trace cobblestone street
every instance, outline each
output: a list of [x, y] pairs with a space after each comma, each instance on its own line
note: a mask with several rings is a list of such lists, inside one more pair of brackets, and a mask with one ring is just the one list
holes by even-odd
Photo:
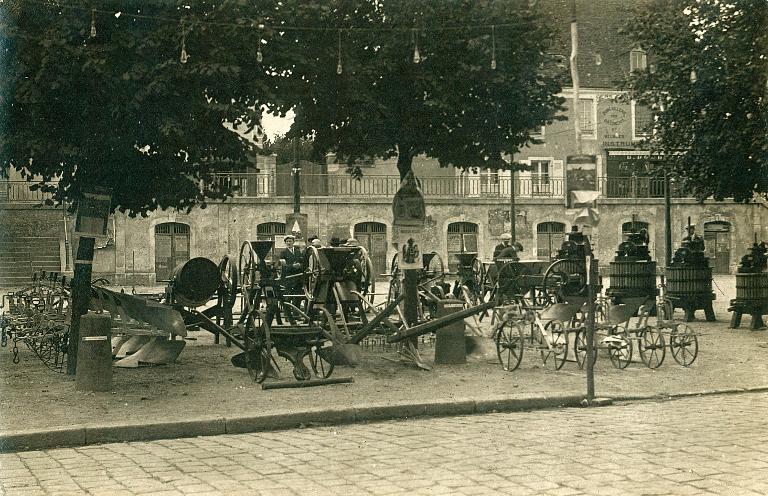
[[663, 402], [643, 402], [589, 409], [567, 409], [443, 418], [212, 437], [103, 445], [0, 455], [0, 495], [153, 495], [254, 494], [274, 496], [292, 494], [376, 495], [387, 494], [442, 495], [449, 494], [566, 495], [589, 494], [730, 494], [747, 495], [768, 493], [768, 431], [764, 415], [768, 407], [768, 393], [695, 397]]

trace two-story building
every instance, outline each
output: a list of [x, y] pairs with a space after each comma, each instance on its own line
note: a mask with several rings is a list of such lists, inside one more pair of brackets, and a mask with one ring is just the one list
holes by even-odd
[[[578, 104], [574, 105], [573, 88], [564, 87], [566, 119], [538, 129], [539, 144], [527, 146], [514, 159], [528, 164], [531, 170], [516, 173], [489, 171], [467, 172], [439, 167], [435, 160], [417, 156], [412, 169], [420, 180], [427, 204], [425, 250], [435, 250], [449, 266], [455, 265], [454, 253], [473, 250], [488, 261], [500, 235], [511, 230], [510, 215], [514, 182], [515, 236], [524, 246], [523, 259], [549, 259], [559, 246], [564, 233], [570, 230], [578, 212], [567, 204], [573, 190], [597, 192], [594, 206], [600, 220], [588, 229], [602, 266], [607, 265], [622, 238], [632, 229], [647, 228], [651, 238], [651, 252], [662, 267], [664, 263], [664, 182], [647, 174], [655, 158], [644, 148], [642, 140], [647, 137], [651, 114], [618, 89], [616, 81], [631, 70], [644, 68], [649, 61], [642, 47], [631, 46], [617, 31], [627, 18], [625, 1], [605, 0], [598, 2], [578, 2], [580, 42], [578, 64], [581, 83]], [[236, 258], [244, 240], [273, 239], [279, 246], [286, 231], [286, 215], [294, 212], [292, 164], [275, 164], [275, 157], [258, 156], [253, 167], [257, 172], [223, 175], [219, 178], [241, 187], [235, 198], [184, 214], [173, 211], [156, 211], [145, 219], [133, 219], [119, 213], [112, 216], [109, 236], [98, 241], [94, 272], [118, 284], [151, 284], [168, 279], [175, 264], [191, 257], [204, 256], [217, 261], [226, 254]], [[359, 181], [347, 175], [346, 168], [330, 159], [324, 164], [301, 163], [301, 213], [307, 215], [308, 233], [318, 235], [323, 242], [353, 237], [369, 249], [378, 273], [385, 273], [393, 253], [391, 201], [400, 181], [394, 160], [361, 163], [364, 176]], [[7, 286], [39, 267], [72, 271], [71, 219], [60, 210], [38, 206], [44, 196], [14, 178], [0, 183], [0, 246], [15, 256], [0, 255], [0, 286]], [[698, 201], [682, 196], [672, 183], [671, 221], [673, 246], [679, 245], [689, 218], [705, 239], [707, 252], [716, 273], [730, 273], [755, 237], [768, 241], [768, 204]], [[562, 32], [558, 50], [565, 65], [570, 51], [568, 6], [566, 0], [542, 0], [535, 3]], [[579, 119], [580, 151], [572, 119]], [[575, 155], [586, 156], [589, 160], [573, 160]]]

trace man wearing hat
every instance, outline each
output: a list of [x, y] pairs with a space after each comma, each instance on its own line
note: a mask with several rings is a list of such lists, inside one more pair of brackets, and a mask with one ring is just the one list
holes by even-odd
[[511, 235], [508, 233], [504, 233], [500, 235], [501, 243], [496, 246], [493, 253], [493, 258], [494, 260], [498, 258], [504, 250], [508, 250], [509, 248], [513, 248], [511, 244]]
[[295, 240], [293, 235], [289, 234], [284, 237], [286, 247], [278, 253], [278, 258], [282, 266], [282, 273], [284, 288], [284, 294], [297, 295], [303, 293], [303, 278], [298, 275], [303, 273], [304, 263], [304, 255], [300, 249], [294, 246]]
[[690, 249], [693, 251], [697, 251], [702, 252], [705, 250], [704, 241], [702, 237], [695, 233], [695, 225], [689, 222], [686, 228], [687, 235], [683, 239], [683, 241], [688, 241], [690, 244]]

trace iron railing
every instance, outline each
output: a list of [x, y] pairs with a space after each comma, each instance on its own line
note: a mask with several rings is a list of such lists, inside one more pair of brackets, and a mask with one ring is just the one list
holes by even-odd
[[[399, 176], [364, 176], [358, 180], [346, 174], [301, 174], [301, 197], [392, 197], [400, 186]], [[448, 177], [419, 177], [424, 195], [428, 198], [510, 198], [510, 178], [496, 178], [492, 175], [475, 175]], [[239, 198], [259, 198], [292, 197], [292, 178], [272, 173], [231, 173], [215, 175], [215, 180], [225, 185], [236, 187], [234, 197]], [[662, 178], [616, 177], [599, 177], [597, 181], [597, 189], [603, 198], [619, 198], [632, 199], [664, 197], [664, 182]], [[515, 179], [515, 197], [520, 198], [563, 198], [565, 193], [565, 180], [536, 174]], [[24, 181], [0, 181], [0, 202], [31, 203], [40, 203], [51, 197], [50, 193], [29, 190], [30, 184]], [[673, 182], [671, 186], [671, 196], [677, 198], [686, 197]]]
[[6, 181], [0, 180], [0, 202], [27, 203], [41, 203], [52, 197], [52, 193], [45, 193], [39, 190], [30, 190], [31, 184], [25, 181]]

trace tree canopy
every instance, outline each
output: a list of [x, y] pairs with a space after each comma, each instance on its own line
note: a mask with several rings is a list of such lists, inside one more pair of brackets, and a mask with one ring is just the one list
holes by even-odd
[[306, 2], [302, 0], [145, 1], [141, 0], [90, 2], [75, 0], [60, 4], [36, 0], [0, 2], [0, 44], [3, 51], [0, 96], [0, 166], [13, 167], [53, 195], [55, 202], [69, 202], [91, 185], [112, 188], [114, 207], [134, 215], [168, 207], [188, 209], [209, 199], [223, 199], [232, 192], [215, 180], [215, 172], [243, 169], [252, 143], [222, 125], [233, 122], [246, 132], [258, 124], [263, 103], [280, 116], [294, 108], [297, 118], [287, 138], [302, 137], [312, 141], [316, 158], [332, 150], [350, 163], [361, 158], [398, 156], [400, 171], [404, 176], [415, 154], [426, 153], [446, 166], [507, 168], [504, 158], [532, 139], [529, 131], [553, 119], [563, 100], [555, 96], [560, 88], [547, 55], [549, 32], [524, 0], [493, 2], [489, 0], [423, 1], [411, 0]]
[[[216, 171], [242, 169], [252, 143], [222, 126], [227, 121], [246, 131], [258, 123], [261, 103], [280, 101], [278, 86], [291, 82], [268, 68], [278, 51], [265, 56], [261, 64], [256, 58], [261, 36], [274, 34], [271, 29], [253, 29], [254, 8], [240, 7], [240, 2], [179, 2], [113, 1], [99, 2], [97, 11], [91, 9], [92, 2], [73, 1], [61, 4], [22, 0], [0, 4], [0, 41], [3, 51], [3, 81], [0, 88], [0, 154], [3, 166], [12, 166], [53, 193], [55, 202], [77, 199], [81, 190], [91, 185], [107, 186], [113, 190], [113, 206], [136, 216], [161, 207], [189, 208], [208, 199], [224, 198], [230, 192], [213, 179]], [[293, 64], [288, 51], [275, 62], [280, 66]], [[262, 1], [259, 6], [270, 11], [280, 2]], [[182, 62], [182, 45], [187, 58]]]
[[332, 150], [347, 164], [366, 157], [397, 158], [401, 178], [410, 170], [412, 158], [420, 153], [438, 159], [442, 166], [501, 169], [512, 167], [503, 158], [519, 151], [522, 145], [532, 141], [531, 130], [553, 121], [564, 100], [555, 95], [561, 90], [554, 60], [547, 54], [552, 34], [526, 1], [497, 2], [472, 0], [440, 1], [389, 0], [359, 4], [352, 7], [316, 11], [315, 24], [338, 26], [336, 31], [302, 33], [296, 37], [297, 49], [305, 51], [304, 63], [294, 69], [306, 86], [295, 101], [296, 120], [287, 136], [313, 136], [317, 158]]
[[765, 196], [768, 192], [768, 64], [768, 4], [763, 0], [734, 0], [727, 2], [712, 0], [658, 0], [635, 14], [625, 31], [638, 46], [648, 51], [648, 68], [632, 73], [625, 83], [634, 98], [652, 108], [656, 116], [651, 146], [666, 155], [668, 169], [683, 182], [683, 187], [701, 200], [712, 197], [718, 200], [731, 197], [738, 202], [748, 201], [758, 194]]

